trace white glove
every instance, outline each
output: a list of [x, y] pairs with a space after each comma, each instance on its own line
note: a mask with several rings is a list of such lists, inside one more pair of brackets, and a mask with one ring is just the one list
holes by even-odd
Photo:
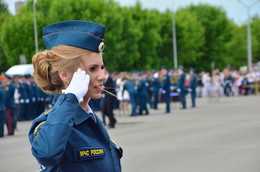
[[64, 92], [65, 94], [70, 93], [74, 94], [77, 98], [79, 103], [83, 101], [83, 97], [84, 97], [88, 90], [89, 82], [90, 82], [90, 78], [88, 74], [86, 74], [86, 72], [79, 68], [73, 75], [72, 79], [70, 83]]
[[164, 94], [167, 92], [164, 90], [161, 91], [163, 95]]
[[179, 94], [181, 91], [181, 89], [178, 88], [177, 91]]
[[188, 88], [188, 92], [192, 92], [192, 89], [190, 88]]

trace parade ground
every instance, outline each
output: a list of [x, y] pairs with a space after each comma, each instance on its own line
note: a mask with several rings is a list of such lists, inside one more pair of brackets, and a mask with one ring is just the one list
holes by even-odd
[[[188, 98], [187, 110], [182, 110], [180, 104], [176, 103], [171, 103], [171, 114], [165, 114], [165, 104], [161, 103], [158, 110], [150, 110], [150, 115], [146, 115], [134, 117], [120, 115], [119, 111], [115, 110], [117, 121], [116, 128], [107, 130], [111, 137], [116, 143], [124, 149], [124, 155], [122, 159], [122, 171], [125, 172], [260, 172], [260, 96], [243, 96], [239, 97], [221, 97], [220, 100], [210, 100], [206, 98], [201, 98], [197, 99], [197, 108], [190, 108], [190, 102]], [[16, 131], [15, 136], [6, 136], [0, 139], [0, 172], [39, 172], [37, 162], [31, 154], [30, 147], [27, 135], [32, 121], [18, 122], [18, 131]], [[100, 116], [100, 112], [96, 113]]]

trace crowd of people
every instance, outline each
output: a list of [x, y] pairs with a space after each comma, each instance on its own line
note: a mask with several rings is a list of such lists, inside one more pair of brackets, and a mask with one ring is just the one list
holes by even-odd
[[[260, 78], [260, 72], [256, 70], [249, 72], [233, 71], [227, 68], [222, 71], [215, 69], [212, 73], [204, 72], [198, 72], [193, 68], [186, 70], [182, 67], [175, 69], [168, 69], [165, 67], [161, 67], [161, 70], [155, 71], [131, 72], [107, 72], [107, 80], [104, 85], [107, 92], [103, 91], [103, 96], [99, 99], [89, 101], [94, 111], [101, 111], [102, 115], [102, 122], [110, 128], [115, 128], [116, 120], [112, 109], [119, 108], [119, 115], [128, 116], [148, 115], [150, 109], [158, 109], [158, 103], [165, 103], [165, 113], [170, 113], [171, 109], [170, 102], [180, 102], [182, 109], [187, 109], [186, 99], [188, 94], [191, 99], [191, 103], [190, 107], [196, 108], [196, 97], [216, 97], [227, 96], [250, 95], [258, 94]], [[17, 75], [11, 76], [3, 73], [1, 80], [0, 93], [0, 137], [4, 137], [4, 125], [6, 125], [8, 135], [14, 135], [16, 129], [18, 129], [17, 125], [17, 121], [33, 120], [47, 108], [51, 107], [54, 95], [49, 95], [41, 90], [36, 84], [32, 75]], [[105, 119], [109, 120], [108, 124]]]
[[252, 72], [229, 70], [231, 69], [225, 68], [222, 72], [217, 69], [212, 72], [212, 74], [210, 74], [206, 72], [201, 72], [199, 75], [201, 79], [201, 85], [202, 89], [198, 92], [200, 97], [203, 96], [229, 96], [250, 95], [257, 95], [259, 91], [260, 74], [259, 69], [258, 71], [256, 67]]
[[4, 123], [7, 127], [7, 135], [13, 135], [18, 128], [17, 121], [22, 121], [31, 120], [35, 119], [38, 115], [42, 113], [50, 103], [50, 98], [53, 97], [44, 92], [38, 87], [34, 81], [34, 78], [30, 75], [16, 75], [12, 76], [4, 73], [1, 78], [0, 95], [0, 137], [4, 137]]
[[[257, 95], [259, 91], [260, 73], [257, 69], [250, 72], [230, 70], [231, 69], [226, 68], [221, 71], [218, 69], [213, 70], [212, 73], [202, 71], [197, 73], [194, 68], [186, 69], [180, 67], [177, 69], [168, 69], [165, 67], [161, 67], [161, 70], [155, 71], [131, 72], [130, 73], [124, 72], [113, 72], [110, 74], [114, 81], [114, 88], [116, 91], [117, 99], [115, 99], [114, 108], [119, 108], [119, 115], [126, 114], [131, 116], [144, 115], [148, 115], [150, 109], [158, 109], [158, 103], [165, 103], [165, 113], [171, 113], [170, 102], [180, 102], [183, 110], [187, 108], [186, 98], [190, 96], [191, 102], [190, 108], [196, 108], [196, 98], [201, 97], [218, 98], [222, 96]], [[92, 102], [92, 106], [97, 110], [102, 110], [98, 99], [96, 102]], [[131, 107], [130, 111], [128, 107]]]

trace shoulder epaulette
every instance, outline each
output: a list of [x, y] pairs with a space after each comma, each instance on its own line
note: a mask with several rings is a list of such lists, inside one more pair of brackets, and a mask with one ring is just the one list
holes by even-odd
[[47, 121], [43, 121], [41, 122], [35, 127], [34, 131], [34, 135], [37, 136], [38, 135], [38, 131], [39, 127], [45, 123]]
[[49, 109], [49, 110], [45, 112], [42, 114], [42, 118], [40, 119], [38, 124], [37, 125], [34, 130], [34, 135], [38, 136], [36, 135], [38, 135], [39, 127], [45, 123], [47, 118], [46, 117], [48, 113], [52, 111], [52, 109]]

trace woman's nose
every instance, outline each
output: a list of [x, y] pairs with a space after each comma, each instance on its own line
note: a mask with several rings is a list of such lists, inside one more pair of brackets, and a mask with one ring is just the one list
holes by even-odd
[[106, 75], [104, 70], [100, 70], [100, 72], [98, 76], [98, 80], [103, 81], [107, 80], [106, 79]]

